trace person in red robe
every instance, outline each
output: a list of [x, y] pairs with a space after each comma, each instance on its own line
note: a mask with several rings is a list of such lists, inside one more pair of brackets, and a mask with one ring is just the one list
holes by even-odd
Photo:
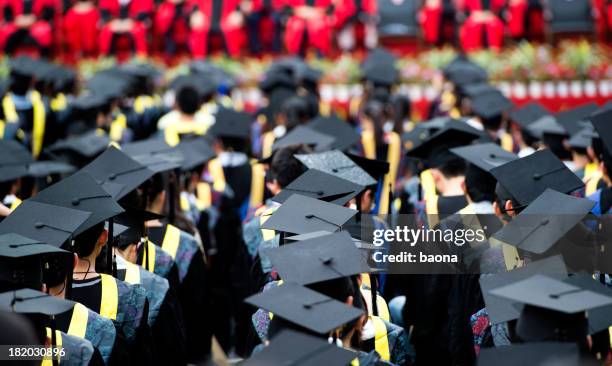
[[526, 19], [529, 6], [528, 0], [508, 0], [507, 4], [507, 8], [504, 16], [506, 21], [509, 34], [513, 38], [517, 39], [525, 37], [526, 33]]
[[67, 51], [66, 56], [69, 60], [73, 62], [81, 58], [94, 57], [98, 56], [98, 35], [99, 33], [98, 24], [100, 20], [100, 13], [93, 0], [79, 0], [72, 5], [63, 18], [63, 36]]
[[315, 48], [322, 56], [328, 55], [331, 48], [331, 38], [334, 22], [333, 16], [334, 8], [331, 0], [286, 0], [285, 5], [290, 14], [286, 22], [284, 38], [286, 50], [292, 54], [299, 54], [303, 46]]
[[191, 23], [192, 35], [190, 38], [190, 49], [193, 57], [198, 58], [203, 58], [208, 54], [210, 42], [213, 36], [221, 36], [225, 50], [230, 57], [236, 57], [240, 55], [242, 49], [246, 39], [243, 28], [245, 21], [245, 16], [248, 12], [248, 4], [239, 0], [198, 0], [198, 10], [191, 16]]
[[460, 10], [467, 16], [460, 30], [460, 42], [464, 51], [472, 51], [484, 48], [500, 49], [503, 43], [504, 29], [504, 25], [501, 19], [506, 4], [506, 0], [465, 0], [463, 5]]
[[277, 53], [281, 52], [282, 44], [283, 12], [284, 5], [283, 0], [254, 0], [249, 3], [248, 15], [246, 17], [246, 23], [249, 45], [251, 53], [256, 55], [262, 51], [264, 47], [263, 45], [264, 41], [271, 41], [273, 52]]
[[154, 10], [154, 5], [153, 0], [99, 0], [99, 6], [102, 18], [105, 23], [100, 32], [99, 40], [100, 46], [100, 52], [105, 55], [116, 54], [120, 57], [126, 50], [130, 53], [135, 53], [140, 56], [145, 56], [148, 54], [147, 43], [147, 31], [151, 24]]
[[0, 46], [5, 53], [12, 54], [22, 51], [27, 52], [33, 52], [47, 56], [50, 54], [53, 42], [53, 32], [52, 23], [59, 11], [59, 4], [54, 0], [0, 0], [0, 8], [2, 16], [2, 20], [0, 24]]
[[451, 0], [424, 0], [421, 8], [418, 14], [418, 20], [421, 26], [423, 38], [427, 44], [438, 45], [443, 41], [444, 36], [443, 32], [445, 24], [450, 23], [455, 24], [456, 6], [457, 1]]
[[154, 18], [153, 27], [155, 50], [161, 50], [166, 57], [171, 57], [184, 52], [188, 51], [189, 41], [191, 35], [190, 20], [191, 16], [197, 9], [197, 3], [192, 0], [165, 0], [159, 5]]
[[378, 38], [376, 25], [377, 17], [377, 4], [376, 0], [340, 0], [336, 2], [335, 11], [336, 28], [339, 30], [338, 37], [338, 43], [340, 48], [344, 51], [349, 51], [353, 50], [356, 44], [356, 25], [363, 25], [364, 29], [364, 43], [367, 49], [372, 49], [376, 47]]

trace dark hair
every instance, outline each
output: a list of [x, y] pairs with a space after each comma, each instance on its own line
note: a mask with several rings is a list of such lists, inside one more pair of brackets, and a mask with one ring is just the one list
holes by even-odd
[[391, 102], [392, 113], [394, 124], [394, 131], [398, 133], [403, 133], [403, 123], [406, 118], [410, 119], [411, 111], [411, 104], [410, 100], [406, 95], [392, 95]]
[[80, 259], [88, 256], [92, 254], [94, 250], [98, 240], [100, 236], [104, 230], [104, 222], [97, 224], [74, 237], [74, 251]]
[[549, 134], [544, 134], [542, 139], [545, 145], [561, 160], [572, 160], [571, 152], [564, 147], [563, 141], [565, 138], [564, 136], [560, 136]]
[[278, 150], [274, 154], [270, 166], [270, 179], [276, 179], [280, 186], [283, 188], [290, 184], [294, 180], [306, 171], [306, 167], [293, 156], [296, 154], [306, 154], [312, 151], [310, 148], [304, 145], [295, 145], [291, 146], [288, 146]]
[[483, 125], [486, 130], [493, 131], [497, 131], [501, 127], [503, 118], [501, 114], [488, 118], [481, 117], [481, 120]]
[[288, 131], [299, 125], [305, 123], [315, 117], [312, 114], [312, 109], [306, 98], [299, 96], [293, 96], [286, 100], [283, 104], [281, 109], [283, 114], [285, 115], [286, 123], [286, 127]]
[[444, 176], [446, 178], [452, 178], [464, 175], [466, 170], [466, 164], [464, 160], [459, 158], [455, 158], [446, 161], [437, 167]]
[[0, 182], [0, 200], [4, 199], [7, 195], [9, 195], [15, 182], [15, 180], [10, 180], [8, 181]]
[[466, 170], [465, 177], [465, 184], [467, 192], [471, 200], [475, 202], [480, 202], [484, 201], [493, 202], [495, 198], [495, 192], [496, 180], [492, 175], [473, 165], [469, 164]]
[[374, 126], [374, 132], [376, 144], [377, 149], [384, 145], [383, 140], [384, 142], [383, 135], [384, 133], [383, 128], [386, 118], [385, 104], [378, 100], [373, 99], [366, 103], [363, 109], [363, 115], [372, 120]]
[[181, 112], [190, 115], [192, 115], [196, 113], [200, 106], [200, 96], [195, 88], [190, 86], [182, 86], [176, 94], [176, 102], [178, 107]]

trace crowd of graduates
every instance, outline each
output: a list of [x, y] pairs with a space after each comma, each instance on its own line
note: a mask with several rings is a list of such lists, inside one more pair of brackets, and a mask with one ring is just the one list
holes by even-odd
[[[115, 56], [120, 57], [156, 55], [170, 62], [187, 54], [195, 58], [205, 58], [213, 49], [222, 50], [234, 58], [248, 53], [257, 56], [264, 52], [299, 54], [313, 48], [321, 56], [328, 56], [335, 50], [352, 51], [359, 43], [372, 50], [378, 43], [378, 25], [384, 26], [379, 7], [387, 6], [372, 0], [213, 0], [24, 0], [2, 0], [0, 4], [0, 50], [8, 54], [25, 53], [58, 56], [69, 62], [100, 56]], [[515, 0], [405, 0], [388, 6], [398, 6], [385, 11], [400, 12], [394, 15], [402, 25], [402, 14], [405, 18], [405, 27], [418, 27], [424, 43], [435, 46], [445, 41], [457, 42], [466, 51], [488, 48], [500, 49], [505, 38], [522, 39], [535, 32], [542, 35], [549, 1]], [[602, 29], [612, 29], [612, 5], [605, 1], [572, 0], [592, 9], [593, 17]], [[578, 14], [577, 23], [585, 14]], [[409, 6], [400, 6], [404, 2], [413, 4]], [[591, 16], [587, 14], [587, 21], [592, 21]]]
[[[143, 63], [125, 63], [100, 71], [85, 81], [67, 67], [40, 59], [12, 58], [0, 111], [0, 345], [40, 344], [63, 347], [69, 357], [44, 359], [43, 364], [227, 364], [226, 355], [247, 365], [430, 365], [603, 364], [611, 361], [612, 292], [609, 271], [609, 228], [605, 221], [612, 205], [612, 107], [589, 104], [554, 113], [533, 102], [517, 107], [488, 81], [487, 73], [462, 54], [441, 71], [445, 81], [426, 121], [411, 121], [410, 100], [397, 89], [396, 56], [382, 49], [373, 49], [361, 64], [363, 94], [351, 101], [350, 113], [340, 114], [320, 99], [317, 88], [321, 74], [298, 58], [281, 58], [270, 67], [259, 85], [266, 102], [251, 114], [231, 94], [236, 82], [216, 66], [198, 60], [189, 64], [189, 73], [165, 82], [162, 71]], [[486, 242], [454, 248], [460, 261], [452, 265], [457, 274], [438, 269], [426, 274], [397, 274], [375, 271], [363, 260], [373, 240], [364, 228], [388, 229], [405, 213], [417, 221], [417, 227], [437, 228], [460, 215], [486, 218]], [[582, 223], [587, 216], [599, 225]]]

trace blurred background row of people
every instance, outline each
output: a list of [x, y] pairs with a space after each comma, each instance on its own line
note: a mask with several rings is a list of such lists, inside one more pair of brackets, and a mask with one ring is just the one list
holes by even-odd
[[216, 49], [233, 57], [277, 53], [303, 54], [311, 50], [321, 56], [329, 56], [340, 51], [351, 51], [357, 47], [372, 49], [379, 43], [406, 45], [406, 38], [414, 38], [416, 44], [437, 45], [444, 42], [457, 44], [466, 51], [488, 48], [499, 48], [508, 40], [526, 38], [551, 38], [560, 33], [577, 33], [598, 34], [605, 38], [612, 27], [612, 2], [608, 0], [566, 0], [562, 1], [540, 0], [98, 0], [1, 0], [0, 47], [7, 54], [23, 53], [61, 56], [66, 61], [73, 62], [85, 57], [110, 56], [125, 57], [159, 55], [170, 61], [181, 55], [203, 58]]

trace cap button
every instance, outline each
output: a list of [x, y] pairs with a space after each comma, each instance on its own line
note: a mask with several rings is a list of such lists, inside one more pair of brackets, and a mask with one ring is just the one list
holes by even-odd
[[80, 199], [76, 198], [74, 198], [71, 202], [73, 206], [78, 206], [80, 203]]
[[338, 173], [338, 169], [334, 168], [332, 170], [333, 173]]
[[315, 193], [319, 196], [325, 195], [324, 194], [324, 192], [322, 191], [318, 191]]
[[113, 174], [108, 177], [109, 180], [113, 180], [116, 179], [117, 175], [115, 174]]
[[326, 258], [321, 258], [322, 263], [325, 265], [330, 265], [332, 263], [333, 259], [332, 257], [324, 257]]
[[541, 177], [541, 175], [537, 173], [533, 175], [533, 179], [535, 180], [539, 180]]
[[45, 225], [41, 222], [36, 222], [34, 225], [36, 229], [39, 229], [43, 227]]
[[489, 157], [493, 159], [497, 158], [496, 154], [492, 153], [491, 154], [490, 152]]
[[304, 216], [306, 217], [304, 218], [310, 219], [314, 217], [314, 215], [312, 214], [308, 214]]
[[546, 218], [542, 220], [541, 223], [542, 226], [547, 225], [549, 223], [549, 219]]

